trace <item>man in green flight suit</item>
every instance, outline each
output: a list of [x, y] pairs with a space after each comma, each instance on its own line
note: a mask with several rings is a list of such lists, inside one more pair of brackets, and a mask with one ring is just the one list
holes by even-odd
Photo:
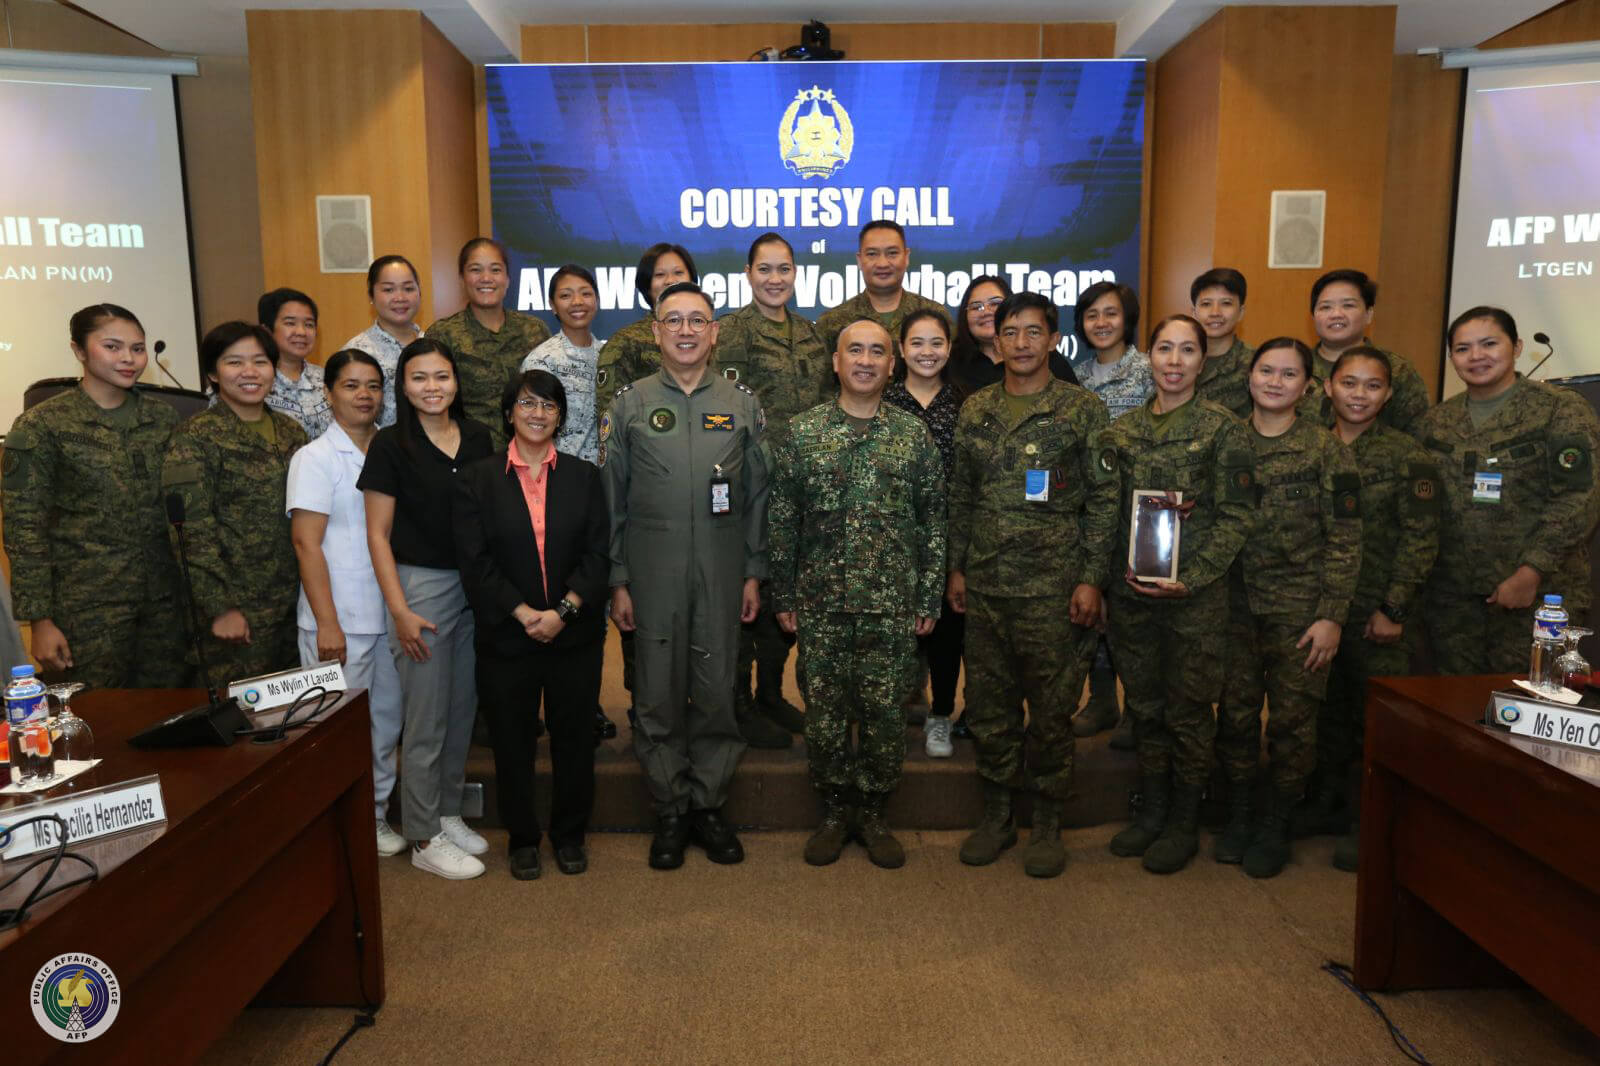
[[[812, 783], [823, 794], [824, 820], [804, 850], [807, 863], [823, 866], [837, 860], [850, 833], [862, 840], [873, 863], [888, 869], [904, 865], [906, 855], [883, 821], [886, 802], [899, 783], [906, 747], [905, 693], [917, 668], [917, 638], [931, 632], [939, 614], [943, 590], [945, 489], [938, 449], [922, 420], [881, 402], [893, 366], [892, 339], [876, 322], [860, 321], [843, 330], [833, 362], [840, 381], [839, 397], [797, 416], [775, 449], [770, 531], [772, 598], [780, 626], [799, 635], [806, 680], [806, 735]], [[851, 752], [851, 724], [859, 728], [858, 748]]]
[[[857, 260], [865, 286], [864, 291], [820, 316], [817, 323], [828, 352], [836, 351], [839, 334], [850, 324], [863, 319], [877, 322], [894, 338], [898, 338], [900, 324], [910, 312], [921, 309], [934, 309], [949, 317], [948, 307], [905, 290], [902, 284], [911, 259], [903, 228], [891, 220], [875, 220], [864, 225], [859, 234]], [[898, 355], [898, 340], [893, 347]]]
[[[747, 256], [747, 274], [753, 298], [748, 305], [721, 318], [713, 370], [728, 380], [747, 385], [758, 394], [767, 418], [765, 437], [770, 455], [793, 417], [829, 399], [834, 391], [832, 360], [815, 325], [787, 308], [794, 291], [795, 267], [792, 247], [781, 235], [769, 232], [756, 237]], [[783, 697], [784, 672], [794, 637], [779, 628], [767, 597], [755, 622], [743, 627], [736, 695], [744, 737], [755, 748], [788, 748], [792, 743], [791, 734], [805, 731], [805, 717]], [[755, 694], [751, 694], [752, 666], [755, 674]]]
[[[1059, 837], [1061, 814], [1070, 790], [1074, 748], [1071, 720], [1090, 667], [1114, 548], [1119, 490], [1115, 450], [1092, 447], [1109, 422], [1105, 406], [1089, 391], [1053, 378], [1047, 357], [1060, 340], [1056, 308], [1037, 293], [1009, 296], [995, 314], [997, 345], [1005, 361], [1005, 379], [974, 394], [962, 407], [956, 432], [954, 468], [949, 487], [948, 600], [966, 616], [967, 715], [974, 736], [985, 801], [983, 821], [961, 847], [960, 859], [970, 865], [989, 865], [1018, 840], [1012, 816], [1012, 790], [1029, 786], [1034, 792], [1033, 829], [1023, 862], [1029, 876], [1052, 877], [1061, 874], [1067, 858]], [[1023, 700], [1030, 712], [1024, 733]]]
[[652, 868], [680, 867], [691, 836], [716, 863], [737, 863], [744, 849], [720, 812], [744, 746], [734, 714], [733, 692], [740, 623], [755, 619], [766, 568], [767, 465], [759, 442], [764, 419], [756, 394], [711, 372], [707, 364], [717, 335], [710, 299], [695, 285], [684, 283], [664, 289], [656, 303], [655, 336], [663, 358], [661, 371], [622, 388], [600, 425], [600, 462], [611, 516], [612, 618], [622, 630], [636, 632], [635, 695], [637, 718], [634, 745], [656, 804], [658, 823], [648, 859]]

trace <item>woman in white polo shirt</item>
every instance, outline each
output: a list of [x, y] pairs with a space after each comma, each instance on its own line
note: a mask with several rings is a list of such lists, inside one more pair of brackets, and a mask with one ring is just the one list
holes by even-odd
[[384, 374], [376, 358], [363, 351], [348, 349], [334, 353], [322, 370], [333, 421], [325, 432], [295, 454], [289, 468], [286, 501], [301, 580], [297, 621], [300, 658], [303, 665], [336, 659], [343, 663], [348, 686], [368, 689], [376, 812], [376, 844], [379, 855], [394, 856], [406, 848], [406, 841], [386, 822], [385, 811], [396, 780], [395, 753], [402, 726], [400, 682], [386, 638], [386, 610], [368, 551], [363, 493], [356, 487], [383, 403]]

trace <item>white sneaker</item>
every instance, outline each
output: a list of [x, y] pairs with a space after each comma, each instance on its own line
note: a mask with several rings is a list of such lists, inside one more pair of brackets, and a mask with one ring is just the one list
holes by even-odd
[[947, 758], [953, 755], [953, 746], [951, 740], [951, 722], [948, 716], [929, 715], [924, 725], [925, 739], [925, 754], [931, 758]]
[[475, 878], [485, 873], [485, 867], [479, 860], [465, 853], [449, 839], [445, 833], [441, 832], [430, 840], [426, 846], [416, 846], [412, 848], [411, 860], [413, 866], [447, 879], [460, 880]]
[[441, 831], [454, 845], [469, 855], [481, 855], [488, 851], [489, 845], [485, 838], [466, 826], [462, 818], [458, 816], [445, 816], [440, 819]]
[[408, 842], [384, 820], [378, 820], [376, 828], [376, 845], [378, 855], [382, 857], [392, 857], [405, 850]]

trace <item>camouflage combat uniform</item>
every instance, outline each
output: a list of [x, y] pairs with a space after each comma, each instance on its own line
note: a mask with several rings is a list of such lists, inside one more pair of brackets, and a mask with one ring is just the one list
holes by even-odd
[[[938, 618], [943, 594], [945, 489], [941, 458], [926, 426], [917, 418], [883, 403], [863, 433], [831, 400], [795, 417], [776, 447], [768, 523], [773, 610], [796, 613], [807, 692], [806, 736], [812, 781], [821, 790], [855, 787], [862, 795], [889, 794], [898, 785], [905, 753], [906, 723], [903, 700], [916, 668], [916, 617]], [[859, 729], [858, 750], [851, 753], [851, 724]]]
[[[1600, 422], [1587, 401], [1574, 391], [1519, 377], [1499, 407], [1481, 426], [1473, 423], [1464, 392], [1429, 411], [1415, 433], [1439, 466], [1445, 511], [1440, 524], [1438, 562], [1424, 595], [1429, 636], [1440, 671], [1449, 675], [1525, 671], [1534, 607], [1508, 610], [1483, 601], [1522, 564], [1532, 565], [1542, 575], [1534, 603], [1547, 593], [1561, 594], [1574, 625], [1584, 625], [1591, 603], [1589, 540], [1600, 512], [1595, 456], [1600, 443]], [[1475, 501], [1475, 479], [1480, 472], [1500, 474], [1499, 503]]]
[[1223, 407], [1240, 419], [1246, 419], [1252, 414], [1253, 402], [1248, 388], [1250, 370], [1254, 349], [1237, 337], [1229, 351], [1219, 356], [1206, 358], [1196, 385], [1196, 396]]
[[[782, 325], [767, 319], [753, 303], [719, 319], [719, 331], [711, 372], [748, 386], [759, 396], [768, 421], [762, 440], [770, 455], [780, 441], [791, 418], [831, 398], [835, 388], [830, 351], [825, 348], [815, 325], [791, 311]], [[742, 627], [738, 676], [747, 693], [751, 666], [757, 667], [758, 688], [767, 699], [780, 699], [788, 652], [795, 639], [776, 624], [769, 589], [757, 620]]]
[[1182, 506], [1193, 506], [1181, 519], [1178, 579], [1190, 592], [1184, 599], [1159, 599], [1143, 596], [1119, 578], [1111, 581], [1107, 623], [1133, 725], [1141, 776], [1171, 777], [1177, 786], [1201, 787], [1209, 772], [1215, 728], [1212, 706], [1222, 694], [1228, 616], [1227, 574], [1255, 519], [1254, 454], [1247, 429], [1220, 406], [1198, 398], [1165, 415], [1155, 415], [1150, 401], [1113, 423], [1102, 439], [1116, 451], [1120, 482], [1120, 522], [1115, 543], [1124, 549], [1129, 542], [1135, 489], [1182, 492]]
[[[1428, 390], [1419, 373], [1406, 357], [1363, 341], [1365, 345], [1375, 347], [1387, 357], [1390, 363], [1392, 395], [1380, 414], [1378, 423], [1415, 435], [1418, 421], [1429, 409], [1430, 402]], [[1314, 347], [1313, 371], [1301, 409], [1303, 415], [1308, 409], [1318, 413], [1322, 425], [1330, 428], [1336, 423], [1331, 403], [1324, 390], [1324, 384], [1331, 374], [1335, 361], [1325, 359], [1319, 347]]]
[[[1349, 446], [1361, 476], [1360, 501], [1362, 532], [1359, 576], [1337, 654], [1328, 677], [1326, 696], [1317, 729], [1317, 774], [1325, 781], [1341, 786], [1359, 749], [1363, 730], [1366, 683], [1369, 677], [1403, 676], [1409, 673], [1423, 585], [1432, 569], [1438, 550], [1440, 495], [1442, 491], [1434, 461], [1411, 436], [1380, 424], [1371, 426]], [[1405, 632], [1395, 644], [1375, 644], [1364, 636], [1367, 622], [1382, 604], [1400, 613]]]
[[831, 356], [837, 347], [838, 338], [845, 328], [859, 320], [873, 321], [884, 327], [889, 333], [895, 354], [899, 355], [899, 332], [902, 321], [912, 312], [925, 309], [939, 311], [949, 322], [951, 313], [945, 305], [925, 298], [904, 289], [896, 309], [886, 313], [876, 311], [872, 305], [869, 294], [865, 291], [824, 313], [818, 318], [816, 326], [823, 339], [826, 352]]
[[596, 394], [595, 409], [601, 417], [609, 410], [617, 392], [622, 386], [643, 379], [661, 367], [660, 350], [653, 333], [653, 313], [648, 309], [643, 317], [619, 330], [601, 346], [596, 371]]
[[[1085, 389], [1052, 378], [1016, 417], [1011, 414], [1003, 383], [981, 389], [963, 404], [957, 428], [954, 471], [949, 485], [948, 570], [964, 573], [967, 596], [966, 666], [968, 703], [964, 713], [976, 741], [980, 776], [1002, 786], [1031, 788], [1059, 803], [1067, 799], [1075, 747], [1070, 720], [1082, 691], [1097, 637], [1095, 629], [1071, 623], [1068, 602], [1077, 584], [1106, 585], [1114, 549], [1117, 491], [1115, 449], [1092, 447], [1108, 424], [1105, 406]], [[1043, 471], [1044, 500], [1026, 499], [1028, 471]], [[1022, 703], [1030, 707], [1025, 744]]]
[[1250, 429], [1260, 496], [1257, 521], [1230, 576], [1230, 624], [1228, 674], [1218, 720], [1217, 755], [1230, 782], [1236, 789], [1253, 780], [1258, 765], [1263, 695], [1271, 701], [1267, 724], [1271, 783], [1281, 803], [1297, 802], [1314, 766], [1317, 718], [1328, 678], [1327, 670], [1307, 671], [1303, 665], [1310, 649], [1296, 646], [1313, 621], [1330, 620], [1341, 624], [1347, 618], [1359, 571], [1361, 548], [1360, 479], [1352, 453], [1329, 431], [1301, 417], [1282, 435], [1268, 438]]
[[[285, 504], [288, 465], [295, 450], [307, 443], [305, 433], [295, 421], [270, 409], [263, 416], [271, 419], [276, 442], [270, 443], [223, 402], [182, 422], [174, 432], [161, 479], [163, 492], [175, 492], [184, 498], [187, 544], [197, 612], [206, 627], [202, 635], [207, 663], [217, 684], [292, 667], [298, 663], [296, 616], [299, 576]], [[232, 608], [242, 612], [250, 627], [250, 644], [225, 644], [211, 635], [210, 622]]]
[[519, 372], [524, 359], [552, 335], [548, 326], [536, 316], [509, 309], [505, 311], [505, 320], [499, 332], [486, 329], [468, 307], [429, 326], [427, 337], [447, 344], [456, 359], [458, 385], [466, 416], [489, 428], [497, 451], [504, 449], [508, 442], [508, 434], [500, 408], [501, 395], [506, 386]]
[[168, 544], [160, 484], [162, 460], [179, 415], [168, 404], [133, 390], [118, 410], [103, 410], [79, 387], [42, 402], [18, 417], [4, 443], [4, 547], [10, 559], [14, 615], [21, 621], [52, 620], [65, 636], [75, 665], [61, 677], [103, 687], [179, 687], [187, 682], [185, 629], [178, 597], [178, 569]]

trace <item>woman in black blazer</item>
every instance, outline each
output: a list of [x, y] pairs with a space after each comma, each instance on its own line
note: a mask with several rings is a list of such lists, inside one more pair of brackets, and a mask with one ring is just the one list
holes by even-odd
[[489, 723], [496, 764], [500, 817], [510, 833], [510, 866], [513, 876], [527, 881], [539, 877], [540, 826], [535, 809], [533, 770], [541, 694], [553, 765], [553, 795], [549, 830], [558, 868], [568, 875], [585, 871], [584, 836], [594, 797], [594, 745], [592, 715], [600, 688], [608, 571], [609, 519], [598, 468], [576, 456], [557, 453], [552, 440], [567, 416], [566, 392], [558, 378], [543, 370], [530, 370], [511, 382], [502, 397], [500, 410], [513, 435], [507, 450], [467, 466], [458, 481], [454, 526], [462, 580], [475, 615], [478, 693]]

